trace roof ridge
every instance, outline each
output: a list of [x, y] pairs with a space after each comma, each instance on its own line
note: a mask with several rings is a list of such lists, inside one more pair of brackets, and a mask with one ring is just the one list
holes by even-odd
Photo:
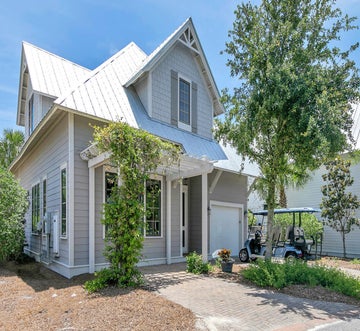
[[91, 71], [92, 70], [81, 65], [67, 59], [51, 52], [37, 46], [26, 41], [22, 41], [22, 46], [26, 45], [38, 50], [51, 56], [63, 61], [68, 62], [68, 63], [78, 67], [87, 71]]

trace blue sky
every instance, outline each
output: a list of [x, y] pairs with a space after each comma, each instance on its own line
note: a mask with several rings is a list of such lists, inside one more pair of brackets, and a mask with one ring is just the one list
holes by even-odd
[[[227, 32], [231, 29], [234, 18], [234, 10], [239, 1], [231, 0], [184, 0], [180, 1], [166, 0], [39, 0], [30, 1], [17, 0], [13, 1], [1, 1], [0, 6], [0, 136], [4, 128], [22, 129], [16, 126], [17, 99], [20, 67], [21, 42], [26, 41], [90, 69], [94, 68], [132, 41], [138, 45], [149, 55], [159, 44], [190, 16], [192, 17], [204, 51], [219, 89], [234, 85], [226, 65], [226, 55], [219, 55], [228, 39]], [[360, 0], [338, 0], [339, 6], [346, 13], [360, 17]], [[360, 31], [353, 31], [340, 41], [346, 45], [360, 41]], [[354, 54], [360, 67], [360, 50]], [[356, 22], [360, 26], [360, 18]]]

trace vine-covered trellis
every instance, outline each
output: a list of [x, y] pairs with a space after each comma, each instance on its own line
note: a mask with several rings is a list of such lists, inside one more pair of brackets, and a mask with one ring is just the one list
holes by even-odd
[[111, 152], [110, 162], [118, 171], [118, 179], [121, 185], [114, 185], [110, 198], [104, 206], [104, 211], [102, 222], [106, 228], [106, 239], [105, 256], [110, 263], [110, 267], [99, 272], [96, 279], [86, 285], [88, 290], [95, 291], [108, 285], [127, 286], [134, 286], [140, 284], [142, 277], [136, 266], [140, 259], [144, 236], [144, 218], [146, 212], [143, 199], [145, 183], [151, 173], [155, 171], [158, 166], [169, 166], [179, 161], [180, 150], [178, 146], [163, 140], [143, 130], [133, 128], [122, 122], [115, 122], [106, 127], [95, 127], [94, 139], [100, 152]]

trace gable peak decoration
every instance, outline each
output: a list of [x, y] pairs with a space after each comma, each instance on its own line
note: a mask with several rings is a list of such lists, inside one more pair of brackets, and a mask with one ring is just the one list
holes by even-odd
[[199, 53], [199, 48], [196, 41], [190, 28], [187, 28], [181, 35], [179, 38], [180, 41], [188, 47], [190, 48], [197, 53]]

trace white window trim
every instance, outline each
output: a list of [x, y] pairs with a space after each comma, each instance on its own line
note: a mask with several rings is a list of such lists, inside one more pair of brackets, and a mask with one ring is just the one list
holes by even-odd
[[[103, 185], [102, 192], [102, 198], [103, 206], [106, 202], [106, 191], [105, 193], [106, 187], [106, 172], [114, 173], [117, 174], [117, 172], [116, 168], [109, 166], [103, 166], [102, 169], [102, 181]], [[102, 239], [105, 240], [106, 234], [106, 228], [104, 224], [102, 224]], [[104, 210], [103, 211], [104, 213]]]
[[48, 213], [47, 208], [48, 210], [48, 201], [47, 197], [48, 191], [48, 182], [47, 175], [46, 175], [42, 177], [41, 182], [41, 219], [43, 223], [42, 229], [42, 233], [44, 236], [45, 232], [45, 227], [44, 222], [46, 222], [46, 218], [44, 214], [43, 215], [44, 207], [44, 181], [46, 181], [46, 212], [44, 213]]
[[[69, 204], [69, 192], [67, 182], [68, 184], [68, 170], [67, 163], [65, 163], [60, 166], [59, 172], [60, 176], [59, 181], [60, 186], [59, 184], [60, 191], [59, 189], [60, 194], [59, 199], [60, 210], [59, 215], [59, 235], [60, 239], [68, 239], [68, 229], [69, 207], [68, 202]], [[66, 171], [66, 235], [62, 235], [62, 184], [61, 171], [65, 169]]]
[[[181, 129], [192, 132], [192, 80], [187, 77], [179, 73], [178, 76], [178, 98], [177, 103], [178, 123], [178, 127]], [[190, 124], [186, 124], [180, 121], [180, 108], [179, 110], [180, 102], [180, 79], [181, 79], [185, 81], [189, 84], [190, 88], [190, 101], [190, 115], [189, 113], [190, 119]]]
[[30, 188], [31, 194], [31, 201], [30, 210], [31, 228], [31, 234], [35, 236], [38, 236], [39, 234], [38, 232], [34, 232], [33, 229], [33, 221], [32, 217], [33, 217], [32, 211], [33, 203], [33, 187], [37, 185], [39, 185], [39, 201], [40, 215], [40, 220], [42, 219], [41, 214], [41, 193], [42, 193], [40, 180], [37, 180], [31, 184], [31, 190]]
[[[164, 181], [163, 177], [158, 175], [154, 174], [150, 175], [149, 179], [159, 180], [160, 181], [161, 191], [161, 201], [160, 216], [161, 214], [160, 220], [160, 224], [161, 232], [160, 236], [147, 236], [146, 233], [146, 214], [144, 217], [144, 238], [149, 239], [162, 239], [164, 236]], [[146, 209], [146, 195], [144, 198], [144, 206]], [[146, 183], [144, 183], [145, 189], [146, 187]]]

